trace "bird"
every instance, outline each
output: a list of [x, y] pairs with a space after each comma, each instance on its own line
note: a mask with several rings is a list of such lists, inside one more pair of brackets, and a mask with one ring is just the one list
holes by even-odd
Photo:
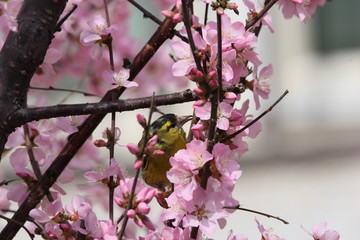
[[143, 148], [145, 138], [149, 139], [156, 135], [157, 137], [157, 141], [153, 150], [159, 150], [163, 151], [163, 154], [155, 154], [145, 150], [144, 161], [142, 168], [142, 176], [145, 183], [164, 192], [167, 192], [171, 190], [172, 186], [166, 175], [167, 172], [171, 167], [169, 160], [178, 150], [186, 148], [186, 134], [182, 127], [189, 119], [189, 117], [179, 117], [174, 114], [165, 114], [153, 122], [150, 126], [148, 131], [144, 130], [142, 137], [138, 144], [140, 150]]

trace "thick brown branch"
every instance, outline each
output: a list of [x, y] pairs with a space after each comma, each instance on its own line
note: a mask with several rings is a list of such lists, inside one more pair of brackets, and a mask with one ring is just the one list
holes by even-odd
[[[98, 113], [107, 114], [105, 113], [116, 112], [130, 111], [143, 108], [149, 108], [151, 103], [151, 97], [146, 97], [142, 98], [139, 98], [123, 100], [119, 100], [112, 102], [106, 102], [90, 103], [82, 104], [60, 105], [44, 107], [21, 109], [14, 113], [13, 116], [14, 118], [19, 119], [24, 122], [30, 122], [35, 120], [46, 119], [63, 116], [82, 115]], [[154, 99], [156, 106], [168, 105], [182, 103], [196, 100], [199, 98], [189, 89], [182, 92], [168, 94], [156, 96]]]
[[[151, 97], [144, 97], [142, 98], [138, 98], [123, 100], [93, 103], [80, 104], [58, 105], [53, 106], [32, 108], [20, 109], [12, 114], [12, 118], [19, 119], [17, 123], [20, 126], [28, 122], [44, 119], [69, 116], [93, 114], [98, 113], [106, 114], [114, 111], [119, 112], [130, 111], [143, 108], [149, 108], [151, 103]], [[156, 106], [170, 105], [188, 102], [198, 100], [198, 96], [188, 89], [184, 91], [169, 94], [159, 95], [154, 97], [154, 102]], [[244, 92], [244, 88], [241, 85], [231, 86], [225, 88], [224, 91], [230, 91], [239, 94]]]
[[63, 11], [67, 1], [63, 0], [52, 1], [48, 0], [25, 0], [18, 15], [18, 31], [9, 33], [0, 54], [0, 81], [1, 85], [0, 90], [0, 153], [3, 151], [8, 135], [14, 130], [13, 121], [10, 117], [11, 113], [23, 107], [24, 101], [26, 96], [30, 81], [37, 67], [42, 63], [48, 47], [51, 42], [59, 17]]

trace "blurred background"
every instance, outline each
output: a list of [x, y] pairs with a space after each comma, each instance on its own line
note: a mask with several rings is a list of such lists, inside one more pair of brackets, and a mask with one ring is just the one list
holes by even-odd
[[[263, 127], [262, 133], [255, 139], [249, 139], [250, 149], [239, 161], [243, 172], [236, 189], [236, 197], [244, 207], [261, 211], [281, 217], [289, 221], [289, 225], [260, 216], [256, 217], [267, 227], [272, 227], [274, 232], [286, 239], [299, 240], [308, 239], [301, 226], [311, 231], [313, 225], [327, 220], [329, 229], [336, 229], [344, 240], [359, 239], [360, 231], [357, 225], [360, 220], [360, 210], [358, 206], [360, 199], [360, 79], [360, 5], [358, 0], [329, 1], [305, 25], [296, 18], [285, 20], [277, 6], [272, 9], [274, 35], [264, 28], [260, 35], [260, 44], [258, 51], [264, 64], [273, 63], [274, 74], [271, 80], [272, 92], [269, 100], [262, 101], [262, 110], [251, 112], [256, 116], [272, 104], [287, 88], [290, 92], [276, 108], [262, 119]], [[227, 229], [234, 229], [236, 234], [247, 234], [250, 240], [259, 239], [259, 232], [254, 221], [254, 214], [239, 212], [232, 215], [228, 222]], [[214, 239], [225, 239], [226, 231]]]
[[[251, 149], [239, 160], [243, 173], [236, 187], [235, 198], [239, 200], [243, 207], [265, 212], [286, 219], [291, 224], [285, 225], [277, 220], [256, 216], [267, 228], [272, 227], [274, 233], [286, 239], [293, 240], [310, 239], [301, 228], [302, 226], [310, 231], [314, 225], [327, 220], [329, 228], [337, 230], [344, 240], [359, 239], [360, 231], [357, 226], [360, 221], [360, 210], [358, 206], [360, 198], [360, 42], [360, 0], [334, 0], [319, 9], [315, 16], [309, 20], [307, 24], [302, 23], [296, 18], [285, 21], [276, 5], [272, 10], [274, 35], [264, 28], [260, 35], [259, 53], [264, 65], [273, 64], [274, 74], [271, 80], [272, 92], [269, 100], [263, 101], [260, 111], [250, 110], [255, 117], [272, 104], [287, 88], [290, 92], [283, 101], [262, 119], [263, 129], [260, 135], [255, 139], [247, 139]], [[225, 239], [228, 230], [233, 229], [235, 234], [246, 234], [250, 240], [258, 240], [260, 235], [254, 220], [255, 215], [239, 211], [230, 217], [225, 231], [219, 232], [213, 239]], [[137, 142], [141, 135], [141, 129], [136, 122], [134, 112], [120, 114], [119, 127], [123, 130], [121, 139], [122, 143]], [[132, 15], [129, 28], [135, 30], [131, 33], [144, 43], [157, 26], [149, 20], [142, 20], [142, 13], [132, 7]], [[188, 114], [189, 105], [161, 107], [164, 112], [175, 112], [179, 114]], [[118, 152], [118, 159], [133, 159], [124, 149]], [[138, 1], [150, 11], [156, 12], [150, 1]], [[99, 135], [109, 121], [105, 120], [103, 125], [97, 129]], [[139, 111], [147, 116], [148, 110]]]

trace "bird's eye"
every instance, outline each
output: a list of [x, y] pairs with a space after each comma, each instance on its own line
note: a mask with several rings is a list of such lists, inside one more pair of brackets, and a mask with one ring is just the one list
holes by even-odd
[[158, 138], [157, 141], [157, 145], [161, 145], [164, 144], [164, 140], [163, 142], [162, 140]]
[[176, 123], [174, 122], [170, 122], [170, 125], [168, 125], [167, 130], [168, 131], [172, 128], [176, 127]]

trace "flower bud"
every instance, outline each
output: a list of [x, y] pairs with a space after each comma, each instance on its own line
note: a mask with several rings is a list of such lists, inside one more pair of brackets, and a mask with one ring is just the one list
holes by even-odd
[[97, 147], [106, 147], [107, 144], [104, 140], [100, 139], [98, 140], [96, 140], [92, 143]]
[[136, 115], [138, 123], [145, 129], [147, 125], [146, 120], [147, 119], [143, 116], [145, 115], [139, 114]]
[[139, 148], [137, 144], [132, 143], [128, 143], [127, 145], [126, 143], [126, 146], [130, 152], [131, 154], [136, 155], [139, 153]]
[[225, 92], [224, 97], [227, 99], [232, 100], [236, 100], [237, 99], [237, 95], [235, 93], [231, 92]]
[[137, 160], [134, 164], [134, 169], [138, 169], [142, 167], [143, 163], [143, 161], [141, 160]]
[[179, 13], [175, 13], [173, 17], [173, 21], [174, 23], [178, 23], [182, 21], [183, 19], [183, 15]]
[[204, 106], [204, 103], [205, 105], [207, 101], [203, 99], [199, 99], [201, 100], [197, 100], [193, 105], [193, 107], [199, 107]]
[[126, 215], [130, 218], [135, 218], [136, 214], [135, 210], [133, 209], [129, 209], [126, 214], [128, 214]]
[[214, 90], [218, 88], [218, 84], [217, 80], [214, 79], [210, 81], [209, 84], [211, 90]]
[[140, 202], [138, 205], [137, 210], [141, 213], [146, 215], [147, 214], [150, 212], [150, 208], [149, 205], [143, 202]]
[[195, 91], [193, 92], [199, 96], [203, 96], [204, 92], [203, 90], [199, 88], [196, 88], [192, 91]]

